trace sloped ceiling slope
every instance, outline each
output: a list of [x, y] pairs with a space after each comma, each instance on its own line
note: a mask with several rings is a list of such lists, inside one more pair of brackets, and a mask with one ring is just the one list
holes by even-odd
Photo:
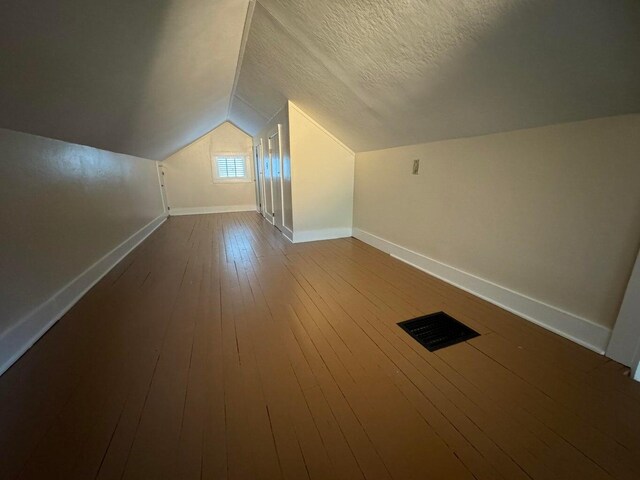
[[640, 2], [633, 0], [561, 0], [480, 0], [457, 2], [446, 0], [353, 0], [348, 2], [307, 0], [259, 0], [254, 12], [230, 116], [240, 126], [251, 123], [250, 134], [282, 107], [289, 98], [354, 150], [361, 151], [446, 139], [484, 134], [640, 111]]
[[227, 118], [247, 9], [249, 0], [23, 0], [2, 2], [0, 13], [0, 127], [6, 128], [153, 159], [162, 159], [214, 128]]

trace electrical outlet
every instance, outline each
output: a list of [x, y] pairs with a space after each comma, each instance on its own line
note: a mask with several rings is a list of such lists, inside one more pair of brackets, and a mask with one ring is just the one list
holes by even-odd
[[419, 168], [420, 160], [418, 159], [414, 159], [413, 162], [412, 174], [414, 175], [418, 175], [419, 173]]

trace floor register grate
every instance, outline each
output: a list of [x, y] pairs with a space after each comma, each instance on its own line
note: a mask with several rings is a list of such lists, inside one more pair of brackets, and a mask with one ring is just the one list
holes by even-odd
[[402, 329], [431, 352], [462, 342], [472, 339], [480, 335], [480, 334], [442, 311], [398, 323]]

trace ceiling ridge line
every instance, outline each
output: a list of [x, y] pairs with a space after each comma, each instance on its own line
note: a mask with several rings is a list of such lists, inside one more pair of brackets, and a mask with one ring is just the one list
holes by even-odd
[[269, 118], [268, 119], [266, 123], [268, 124], [270, 122], [287, 107], [290, 101], [288, 98], [287, 101], [284, 106], [283, 106], [275, 113]]
[[248, 100], [238, 93], [234, 93], [234, 97], [238, 99], [253, 110], [259, 115], [265, 119], [265, 120], [269, 121], [272, 117], [271, 118], [266, 114], [262, 111], [256, 107], [250, 102]]
[[231, 108], [239, 79], [244, 53], [249, 33], [254, 10], [256, 4], [256, 0], [249, 0], [243, 28], [243, 32], [235, 71], [234, 79], [230, 95], [225, 118], [228, 122], [230, 119]]

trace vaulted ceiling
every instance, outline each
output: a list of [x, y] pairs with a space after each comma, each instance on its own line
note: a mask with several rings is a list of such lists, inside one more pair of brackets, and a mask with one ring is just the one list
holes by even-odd
[[366, 0], [344, 1], [295, 0], [260, 0], [254, 11], [232, 108], [232, 121], [249, 129], [255, 122], [256, 113], [246, 123], [242, 112], [249, 106], [263, 118], [272, 117], [288, 97], [356, 152], [387, 147], [484, 134], [640, 111], [640, 3], [636, 0], [518, 0]]
[[6, 128], [153, 159], [162, 159], [226, 121], [249, 0], [8, 0], [0, 3], [0, 127]]
[[290, 99], [356, 151], [482, 134], [640, 111], [640, 3], [636, 0], [469, 0], [465, 1], [435, 0], [221, 0], [12, 0], [2, 3], [0, 19], [0, 127], [7, 128], [154, 159], [165, 158], [228, 119], [253, 135]]

